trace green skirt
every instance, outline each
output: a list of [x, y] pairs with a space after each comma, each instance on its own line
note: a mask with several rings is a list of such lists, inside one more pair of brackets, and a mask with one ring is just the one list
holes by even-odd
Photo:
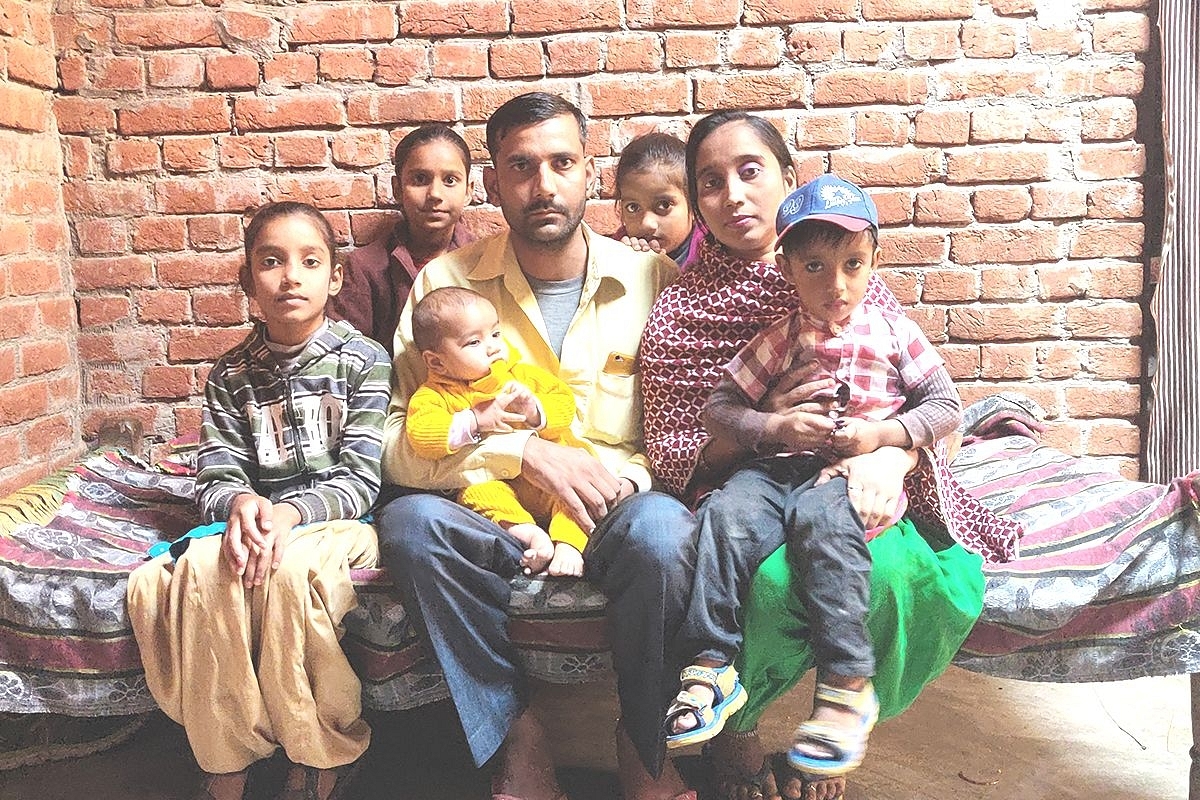
[[[874, 685], [879, 700], [881, 719], [899, 715], [914, 701], [923, 688], [944, 671], [981, 614], [984, 588], [982, 558], [949, 541], [927, 540], [906, 517], [868, 544], [872, 559], [867, 626], [876, 658]], [[742, 684], [750, 695], [747, 704], [728, 723], [732, 731], [752, 730], [763, 712], [814, 666], [813, 651], [807, 642], [806, 614], [792, 587], [793, 578], [782, 546], [764, 561], [754, 578], [746, 606], [743, 650], [737, 666]]]

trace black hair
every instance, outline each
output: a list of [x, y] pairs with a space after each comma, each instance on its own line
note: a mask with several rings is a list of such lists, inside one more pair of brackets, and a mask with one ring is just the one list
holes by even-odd
[[705, 140], [718, 129], [729, 123], [741, 122], [752, 128], [761, 143], [767, 147], [775, 157], [782, 172], [794, 166], [787, 146], [778, 130], [765, 118], [737, 110], [728, 110], [713, 113], [700, 120], [693, 128], [687, 140], [686, 151], [687, 196], [695, 219], [702, 219], [698, 205], [698, 186], [696, 172], [696, 161], [699, 148]]
[[451, 327], [451, 314], [481, 301], [488, 302], [482, 295], [468, 288], [453, 286], [437, 288], [424, 296], [414, 307], [412, 317], [413, 342], [419, 352], [436, 350], [442, 339], [454, 332]]
[[494, 160], [504, 137], [514, 129], [549, 120], [559, 116], [572, 116], [577, 123], [581, 143], [586, 144], [586, 118], [580, 109], [570, 102], [556, 95], [543, 92], [531, 92], [513, 98], [501, 105], [490, 117], [486, 126], [486, 138], [488, 150]]
[[660, 165], [667, 167], [683, 178], [686, 184], [686, 158], [684, 142], [672, 134], [660, 132], [653, 132], [636, 137], [623, 148], [616, 167], [615, 181], [618, 194], [622, 180], [632, 174], [648, 171]]
[[[789, 256], [799, 250], [806, 249], [814, 244], [838, 244], [856, 235], [860, 232], [851, 231], [831, 221], [818, 219], [810, 219], [799, 223], [790, 228], [780, 244], [779, 249]], [[872, 225], [865, 229], [869, 231], [873, 248], [878, 247], [878, 230]]]
[[259, 208], [254, 214], [244, 231], [244, 260], [239, 271], [239, 282], [246, 292], [252, 291], [253, 287], [251, 268], [251, 258], [253, 250], [263, 228], [272, 221], [294, 215], [308, 217], [320, 232], [330, 254], [331, 266], [335, 263], [337, 254], [336, 237], [333, 227], [321, 211], [307, 203], [291, 201], [269, 203]]
[[457, 148], [462, 158], [465, 172], [469, 175], [471, 162], [471, 156], [469, 148], [464, 139], [456, 132], [444, 124], [437, 123], [422, 125], [404, 136], [396, 146], [394, 156], [395, 176], [400, 177], [407, 159], [413, 150], [422, 145], [436, 141], [443, 141]]

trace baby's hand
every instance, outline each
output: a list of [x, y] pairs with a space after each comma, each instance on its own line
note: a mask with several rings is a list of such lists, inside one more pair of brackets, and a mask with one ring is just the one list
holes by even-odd
[[833, 452], [842, 457], [847, 457], [874, 452], [881, 446], [879, 423], [868, 420], [856, 419], [845, 419], [843, 427], [837, 429], [829, 436], [829, 446]]
[[581, 577], [583, 573], [584, 563], [582, 555], [574, 546], [563, 542], [555, 542], [554, 547], [554, 554], [547, 571], [550, 576], [564, 576]]
[[638, 237], [624, 236], [621, 241], [635, 250], [641, 252], [652, 252], [661, 253], [662, 249], [661, 244], [656, 240], [650, 240]]
[[527, 386], [515, 380], [507, 383], [501, 390], [501, 394], [510, 398], [507, 403], [507, 410], [521, 415], [525, 424], [532, 428], [537, 428], [542, 424], [541, 415], [537, 401], [532, 391]]
[[514, 396], [502, 392], [494, 398], [477, 404], [472, 407], [476, 422], [477, 430], [480, 435], [492, 433], [501, 433], [513, 431], [513, 426], [525, 421], [525, 415], [508, 410]]

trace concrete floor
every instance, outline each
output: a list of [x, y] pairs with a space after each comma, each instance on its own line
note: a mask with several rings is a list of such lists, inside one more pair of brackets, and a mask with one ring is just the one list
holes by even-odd
[[[1191, 740], [1188, 682], [1186, 676], [1104, 684], [1034, 684], [988, 678], [952, 669], [930, 687], [904, 716], [883, 724], [874, 732], [867, 760], [852, 779], [845, 800], [1093, 800], [1185, 800]], [[198, 775], [180, 728], [157, 714], [135, 737], [106, 753], [0, 773], [0, 800], [185, 800], [193, 790]], [[372, 716], [376, 736], [350, 800], [482, 800], [487, 797], [485, 777], [472, 767], [448, 703], [414, 711]], [[561, 776], [572, 800], [607, 800], [617, 797], [610, 737], [616, 714], [611, 686], [583, 688], [545, 686], [538, 701], [564, 765]], [[808, 709], [811, 685], [802, 685], [777, 705], [763, 722], [764, 736], [771, 747], [783, 748]], [[676, 763], [703, 790], [707, 766], [700, 754], [684, 751]], [[284, 766], [278, 761], [257, 773], [251, 794], [267, 799]]]

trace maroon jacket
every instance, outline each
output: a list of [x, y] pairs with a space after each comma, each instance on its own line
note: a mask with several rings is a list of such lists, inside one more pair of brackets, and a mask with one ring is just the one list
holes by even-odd
[[[409, 294], [414, 278], [423, 265], [415, 262], [409, 250], [407, 223], [401, 219], [388, 235], [352, 251], [344, 269], [344, 282], [339, 294], [330, 298], [327, 310], [329, 317], [347, 321], [365, 335], [381, 344], [389, 355], [393, 355], [393, 341], [399, 317]], [[454, 250], [476, 239], [459, 221], [453, 232], [450, 249]]]

